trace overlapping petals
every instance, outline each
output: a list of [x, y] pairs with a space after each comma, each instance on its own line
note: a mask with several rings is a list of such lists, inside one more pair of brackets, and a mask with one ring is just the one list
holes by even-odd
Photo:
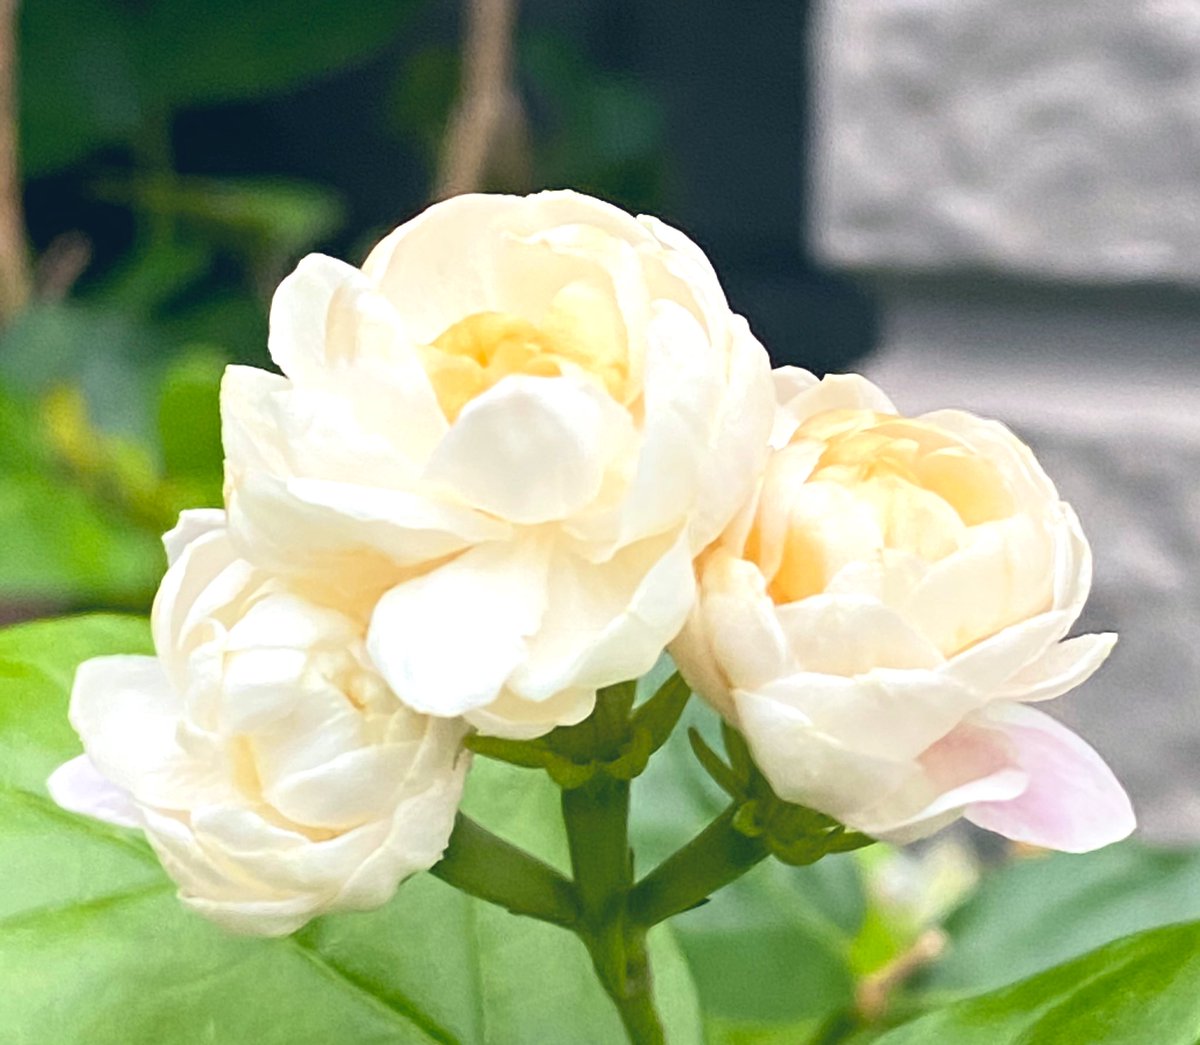
[[782, 797], [823, 811], [870, 835], [897, 841], [918, 839], [961, 815], [1014, 839], [1073, 852], [1091, 849], [1129, 834], [1134, 821], [1127, 797], [1099, 756], [1071, 732], [1025, 704], [1050, 699], [1081, 683], [1103, 662], [1116, 638], [1110, 634], [1065, 638], [1081, 609], [1091, 584], [1091, 554], [1078, 522], [1028, 448], [1004, 426], [952, 410], [903, 419], [879, 389], [855, 375], [818, 379], [789, 367], [775, 373], [778, 401], [772, 453], [758, 496], [698, 563], [699, 599], [672, 652], [688, 680], [746, 734], [757, 762]]
[[166, 542], [175, 559], [156, 598], [152, 622], [158, 657], [118, 656], [89, 660], [77, 671], [69, 714], [87, 753], [56, 771], [49, 785], [62, 806], [112, 821], [141, 826], [187, 905], [232, 930], [272, 935], [290, 932], [321, 912], [374, 908], [388, 900], [401, 880], [439, 860], [452, 829], [467, 766], [461, 722], [422, 715], [398, 701], [366, 656], [364, 624], [253, 568], [235, 554], [219, 512], [188, 513]]
[[767, 354], [732, 312], [701, 250], [675, 230], [572, 192], [550, 192], [528, 197], [464, 196], [434, 206], [381, 241], [361, 269], [311, 255], [280, 285], [271, 310], [271, 354], [284, 376], [230, 367], [222, 390], [229, 526], [239, 555], [371, 619], [369, 647], [386, 681], [404, 701], [431, 714], [464, 717], [482, 730], [519, 738], [585, 717], [597, 688], [647, 671], [682, 624], [695, 595], [691, 559], [723, 529], [751, 491], [765, 457], [773, 410]]

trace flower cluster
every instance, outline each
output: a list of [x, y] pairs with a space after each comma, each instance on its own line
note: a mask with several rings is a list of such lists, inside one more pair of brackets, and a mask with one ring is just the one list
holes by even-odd
[[468, 766], [467, 731], [523, 741], [589, 716], [600, 688], [640, 676], [669, 648], [686, 680], [743, 734], [775, 792], [876, 837], [914, 839], [961, 815], [1010, 837], [1064, 849], [1092, 848], [1126, 834], [1133, 824], [1125, 794], [1091, 748], [1028, 704], [1058, 695], [1087, 678], [1111, 649], [1111, 635], [1063, 640], [1089, 591], [1091, 558], [1077, 522], [1027, 448], [1002, 426], [950, 411], [907, 420], [865, 379], [771, 370], [766, 352], [729, 306], [706, 256], [676, 229], [568, 191], [523, 197], [471, 195], [438, 204], [383, 239], [360, 269], [314, 254], [280, 285], [271, 308], [270, 355], [282, 374], [230, 366], [222, 387], [225, 511], [187, 512], [166, 539], [171, 564], [152, 610], [156, 657], [102, 657], [80, 667], [70, 710], [86, 752], [50, 780], [62, 805], [142, 828], [189, 905], [235, 930], [285, 934], [320, 912], [379, 906], [406, 876], [434, 865], [448, 844]]

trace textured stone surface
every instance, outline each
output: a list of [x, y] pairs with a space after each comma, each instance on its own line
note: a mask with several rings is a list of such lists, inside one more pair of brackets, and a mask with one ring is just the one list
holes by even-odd
[[1065, 498], [1075, 505], [1095, 552], [1094, 592], [1077, 630], [1117, 630], [1122, 638], [1110, 660], [1088, 684], [1047, 708], [1077, 729], [1105, 755], [1132, 793], [1145, 837], [1165, 841], [1200, 840], [1200, 364], [1186, 346], [1195, 344], [1200, 323], [1194, 308], [1167, 309], [1160, 304], [1143, 313], [1135, 302], [1081, 302], [1070, 299], [1016, 302], [923, 296], [909, 292], [887, 301], [887, 345], [866, 369], [907, 413], [957, 405], [1005, 420], [1033, 446]]
[[978, 269], [1091, 282], [1162, 281], [1200, 286], [1200, 0], [822, 0], [815, 29], [817, 125], [814, 141], [813, 243], [828, 262], [851, 268], [898, 270]]

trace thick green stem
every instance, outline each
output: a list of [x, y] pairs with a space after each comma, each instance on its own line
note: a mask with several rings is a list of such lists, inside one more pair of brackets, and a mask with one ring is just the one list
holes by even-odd
[[583, 786], [562, 791], [562, 806], [573, 874], [585, 923], [594, 929], [605, 925], [623, 910], [625, 897], [632, 884], [632, 863], [627, 837], [629, 798], [629, 783], [600, 774]]
[[463, 892], [503, 907], [515, 914], [524, 915], [567, 928], [578, 929], [579, 911], [574, 887], [562, 874], [532, 855], [494, 835], [460, 812], [446, 852], [441, 861], [431, 869], [434, 875]]
[[[633, 885], [633, 863], [628, 837], [630, 784], [600, 771], [583, 785], [562, 792], [562, 809], [582, 923], [577, 931], [588, 948], [599, 979], [616, 1006], [631, 1042], [637, 1045], [662, 1045], [664, 1032], [653, 1002], [651, 972], [645, 945], [645, 931], [628, 918], [628, 898]], [[567, 736], [570, 743], [580, 745], [580, 755], [613, 759], [626, 736], [633, 699], [632, 684], [601, 692], [593, 716]]]
[[651, 971], [645, 943], [645, 933], [624, 919], [613, 927], [610, 936], [592, 940], [585, 938], [599, 978], [615, 1004], [629, 1039], [635, 1045], [662, 1045], [665, 1041], [664, 1031], [654, 1003]]
[[713, 822], [699, 835], [660, 864], [636, 885], [629, 900], [629, 916], [640, 926], [649, 927], [700, 904], [712, 893], [736, 880], [767, 856], [769, 851], [764, 841], [743, 835], [734, 828], [733, 821], [738, 807], [736, 803]]

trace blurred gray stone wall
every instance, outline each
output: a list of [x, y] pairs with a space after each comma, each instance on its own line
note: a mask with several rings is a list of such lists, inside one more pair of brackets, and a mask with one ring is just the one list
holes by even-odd
[[1200, 0], [825, 0], [819, 5], [812, 45], [816, 109], [809, 175], [813, 196], [808, 239], [824, 263], [872, 282], [882, 295], [884, 334], [880, 350], [864, 367], [908, 413], [955, 404], [1005, 420], [1033, 445], [1091, 536], [1096, 556], [1095, 591], [1079, 630], [1116, 629], [1123, 635], [1112, 660], [1092, 682], [1050, 709], [1092, 739], [1132, 790], [1145, 835], [1162, 840], [1200, 840]]

